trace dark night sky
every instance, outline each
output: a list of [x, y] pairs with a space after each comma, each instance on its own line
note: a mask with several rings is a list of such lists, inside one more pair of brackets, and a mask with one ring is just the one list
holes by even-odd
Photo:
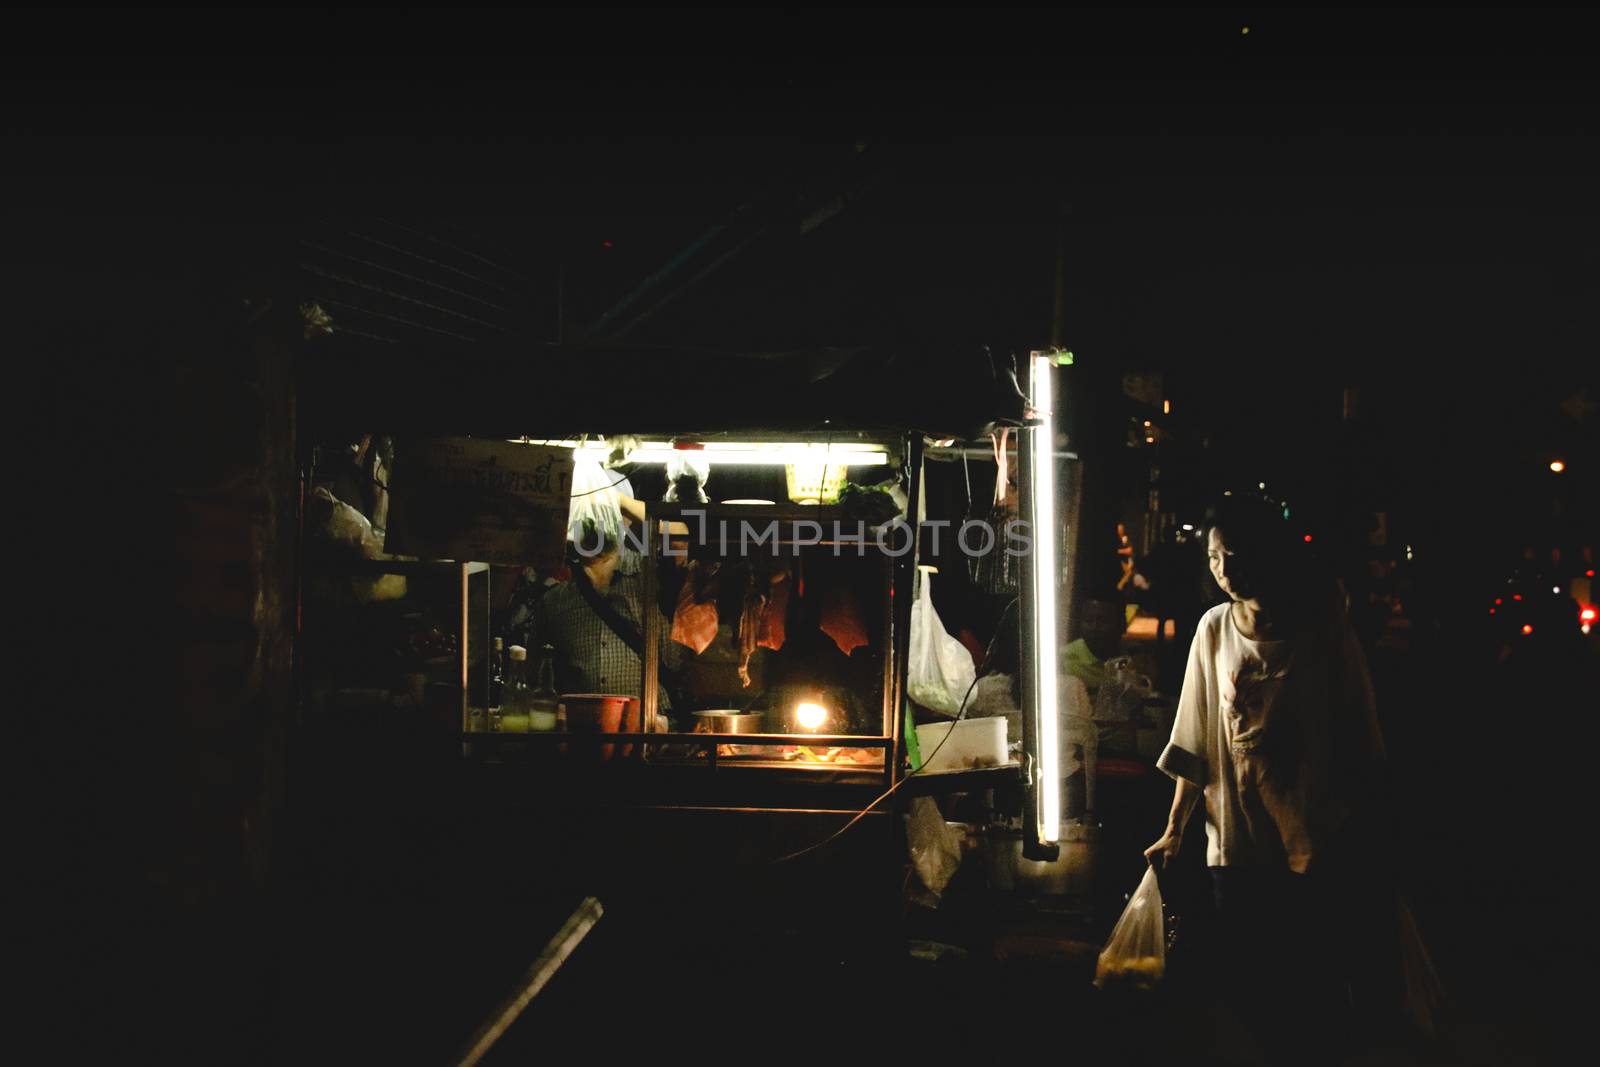
[[[1469, 624], [1525, 540], [1546, 534], [1559, 487], [1570, 532], [1600, 529], [1600, 412], [1574, 422], [1558, 405], [1595, 382], [1600, 275], [1600, 150], [1593, 35], [1583, 14], [1540, 10], [720, 10], [674, 7], [658, 11], [266, 10], [8, 11], [0, 24], [0, 336], [12, 460], [8, 518], [22, 583], [40, 589], [11, 649], [23, 687], [23, 748], [57, 793], [19, 821], [76, 854], [17, 865], [73, 923], [28, 925], [43, 957], [73, 980], [23, 982], [74, 1015], [51, 1039], [92, 1032], [122, 1043], [183, 1005], [178, 1034], [211, 1057], [296, 1012], [276, 983], [363, 942], [323, 919], [325, 883], [397, 965], [378, 983], [334, 966], [323, 976], [342, 1029], [409, 1003], [468, 970], [443, 966], [421, 981], [435, 897], [365, 873], [364, 845], [304, 882], [310, 923], [278, 897], [299, 897], [294, 858], [274, 860], [268, 896], [243, 895], [246, 838], [302, 848], [294, 827], [238, 821], [262, 790], [286, 793], [312, 826], [373, 828], [420, 868], [454, 869], [413, 848], [406, 806], [434, 795], [410, 777], [391, 811], [385, 739], [363, 732], [360, 762], [376, 785], [332, 822], [300, 786], [321, 760], [284, 761], [275, 712], [253, 710], [269, 630], [219, 628], [184, 599], [197, 588], [260, 613], [293, 554], [266, 531], [289, 482], [261, 487], [288, 398], [281, 349], [250, 344], [241, 294], [305, 292], [258, 274], [300, 236], [383, 215], [474, 249], [525, 282], [526, 323], [552, 322], [555, 269], [564, 264], [571, 323], [590, 322], [718, 222], [766, 232], [640, 325], [631, 340], [750, 349], [876, 343], [935, 353], [987, 343], [1006, 353], [1049, 340], [1058, 232], [1066, 241], [1064, 334], [1100, 448], [1101, 536], [1118, 499], [1142, 492], [1146, 453], [1116, 442], [1124, 371], [1162, 370], [1180, 439], [1210, 438], [1191, 469], [1163, 473], [1192, 492], [1262, 480], [1308, 509], [1391, 507], [1444, 614], [1462, 620], [1380, 691], [1413, 806], [1410, 860], [1467, 889], [1443, 942], [1485, 975], [1539, 975], [1520, 995], [1549, 1019], [1579, 1019], [1567, 945], [1516, 919], [1578, 894], [1571, 842], [1585, 840], [1593, 789], [1561, 756], [1594, 748], [1580, 690], [1560, 672], [1480, 685]], [[251, 711], [204, 707], [212, 677], [246, 679]], [[130, 1025], [83, 1026], [88, 1002], [127, 1012]], [[845, 207], [804, 234], [799, 221], [843, 189]], [[313, 384], [326, 348], [305, 346], [293, 371]], [[1340, 421], [1341, 389], [1361, 388], [1362, 420]], [[220, 497], [237, 541], [211, 536], [213, 496]], [[258, 987], [254, 954], [275, 959], [283, 974]], [[1558, 487], [1544, 466], [1558, 449], [1573, 465]]]
[[[1068, 202], [1066, 343], [1107, 370], [1163, 369], [1184, 432], [1209, 434], [1219, 454], [1279, 485], [1335, 462], [1339, 388], [1359, 384], [1392, 487], [1464, 507], [1482, 478], [1478, 507], [1495, 511], [1543, 451], [1593, 447], [1593, 424], [1565, 426], [1555, 405], [1594, 380], [1594, 298], [1600, 287], [1594, 85], [1576, 21], [1553, 13], [1265, 13], [1240, 10], [1123, 14], [797, 13], [594, 16], [446, 14], [417, 9], [385, 15], [104, 16], [65, 36], [46, 14], [11, 35], [7, 269], [25, 280], [60, 266], [112, 280], [129, 271], [208, 276], [237, 248], [232, 229], [383, 212], [467, 232], [538, 286], [564, 261], [574, 321], [596, 316], [703, 231], [752, 199], [785, 223], [643, 325], [637, 339], [770, 348], [867, 342], [1028, 346], [1049, 337], [1057, 205]], [[879, 180], [803, 238], [780, 208], [814, 200], [864, 172]]]

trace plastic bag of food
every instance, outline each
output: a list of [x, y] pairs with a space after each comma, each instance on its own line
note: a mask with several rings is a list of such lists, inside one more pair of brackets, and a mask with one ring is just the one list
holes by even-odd
[[1155, 868], [1150, 866], [1124, 910], [1098, 959], [1094, 984], [1098, 988], [1117, 987], [1151, 990], [1160, 982], [1165, 972], [1166, 943], [1163, 904]]
[[977, 674], [971, 655], [959, 640], [949, 634], [935, 610], [931, 597], [931, 570], [922, 573], [921, 589], [914, 603], [911, 615], [907, 686], [910, 699], [927, 709], [951, 716], [956, 716], [974, 683]]
[[377, 559], [383, 555], [384, 538], [360, 511], [335, 497], [327, 488], [318, 486], [309, 496], [307, 509], [309, 530], [312, 536], [336, 552], [351, 557]]
[[691, 453], [687, 454], [676, 452], [667, 462], [668, 487], [664, 501], [684, 504], [705, 504], [710, 500], [703, 488], [710, 476], [710, 461]]
[[944, 820], [935, 801], [928, 797], [918, 797], [911, 801], [906, 815], [908, 848], [913, 866], [932, 903], [935, 907], [959, 866], [962, 858], [961, 833]]
[[617, 546], [622, 543], [624, 520], [618, 498], [618, 489], [625, 489], [631, 496], [631, 489], [622, 473], [604, 469], [597, 460], [581, 456], [574, 463], [567, 535], [568, 541], [579, 548], [580, 554], [591, 556], [598, 555], [603, 545]]

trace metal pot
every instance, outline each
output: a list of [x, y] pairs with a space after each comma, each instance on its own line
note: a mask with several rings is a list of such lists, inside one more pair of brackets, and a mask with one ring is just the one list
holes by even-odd
[[734, 709], [700, 711], [695, 713], [695, 732], [700, 733], [727, 734], [749, 734], [762, 732], [766, 713], [758, 711], [741, 711]]

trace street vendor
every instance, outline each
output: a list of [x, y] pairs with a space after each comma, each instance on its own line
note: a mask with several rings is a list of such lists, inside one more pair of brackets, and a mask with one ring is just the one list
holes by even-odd
[[[592, 557], [572, 552], [572, 579], [550, 589], [539, 601], [534, 611], [531, 640], [555, 647], [557, 687], [564, 693], [574, 692], [637, 695], [642, 693], [643, 607], [643, 582], [639, 556], [608, 540]], [[667, 639], [670, 626], [663, 618], [658, 629], [662, 672], [675, 672], [681, 664], [681, 646]], [[658, 706], [662, 714], [670, 714], [672, 703], [666, 687], [658, 688]]]
[[[577, 489], [580, 479], [575, 475], [573, 504], [569, 517], [567, 553], [572, 579], [549, 589], [534, 607], [530, 635], [533, 647], [547, 643], [555, 648], [556, 683], [562, 693], [599, 693], [635, 696], [642, 695], [645, 603], [641, 556], [626, 544], [622, 500], [632, 498], [618, 493], [619, 475], [595, 468], [592, 488]], [[665, 618], [659, 618], [660, 665], [664, 676], [675, 674], [682, 661], [682, 647], [667, 638], [671, 628]], [[658, 688], [658, 708], [664, 716], [673, 708], [668, 686]]]

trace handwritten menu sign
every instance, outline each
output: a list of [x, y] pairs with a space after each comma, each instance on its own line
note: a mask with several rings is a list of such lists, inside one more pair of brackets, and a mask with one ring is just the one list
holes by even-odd
[[555, 568], [563, 559], [573, 468], [573, 454], [570, 449], [475, 438], [443, 438], [398, 445], [391, 484], [392, 496], [388, 551], [425, 558]]

